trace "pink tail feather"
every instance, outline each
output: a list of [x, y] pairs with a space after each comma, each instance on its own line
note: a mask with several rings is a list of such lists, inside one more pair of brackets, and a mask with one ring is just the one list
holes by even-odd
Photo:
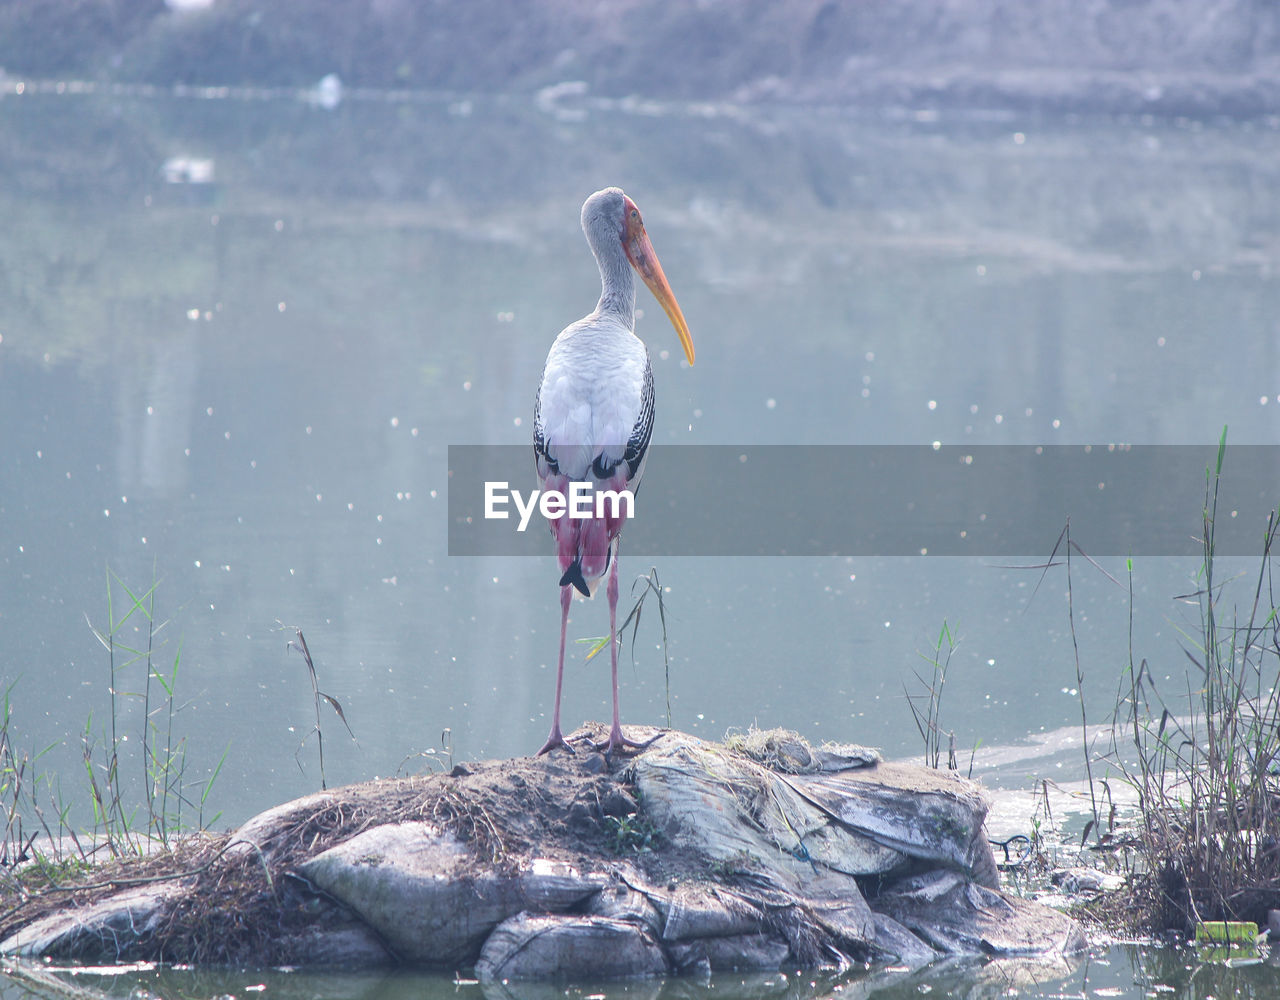
[[[606, 504], [601, 517], [594, 516], [594, 496], [591, 505], [592, 516], [577, 519], [566, 515], [548, 521], [556, 543], [558, 562], [562, 575], [561, 586], [573, 584], [584, 596], [591, 596], [610, 568], [612, 546], [626, 521], [625, 509], [615, 511], [612, 504]], [[548, 476], [543, 482], [543, 490], [556, 490], [568, 497], [570, 482], [566, 476]], [[627, 488], [626, 478], [620, 472], [606, 482], [594, 482], [595, 489], [620, 491]]]

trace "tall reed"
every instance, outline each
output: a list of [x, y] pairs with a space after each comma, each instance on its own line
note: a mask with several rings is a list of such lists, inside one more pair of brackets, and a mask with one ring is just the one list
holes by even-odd
[[1261, 556], [1243, 607], [1226, 599], [1230, 580], [1222, 580], [1216, 547], [1218, 503], [1227, 446], [1224, 428], [1214, 465], [1206, 473], [1201, 562], [1195, 591], [1178, 598], [1198, 607], [1198, 631], [1187, 635], [1186, 655], [1191, 667], [1185, 691], [1169, 697], [1160, 691], [1146, 659], [1134, 663], [1131, 616], [1129, 662], [1117, 709], [1113, 745], [1109, 755], [1139, 796], [1142, 841], [1148, 869], [1143, 879], [1158, 926], [1188, 931], [1197, 923], [1212, 920], [1250, 920], [1265, 924], [1267, 910], [1280, 907], [1280, 618], [1271, 560], [1280, 514], [1273, 510], [1260, 540]]

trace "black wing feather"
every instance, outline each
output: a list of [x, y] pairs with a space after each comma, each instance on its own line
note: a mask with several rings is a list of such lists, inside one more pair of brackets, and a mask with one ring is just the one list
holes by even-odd
[[641, 406], [641, 410], [628, 441], [628, 445], [623, 457], [628, 466], [628, 479], [633, 480], [637, 474], [650, 443], [654, 421], [654, 383], [652, 370], [648, 357], [646, 356]]
[[535, 396], [533, 439], [535, 459], [535, 467], [540, 477], [545, 475], [548, 471], [552, 474], [559, 474], [558, 465], [549, 453], [550, 442], [546, 439], [545, 432], [541, 416], [541, 387], [542, 383], [540, 379], [539, 388]]

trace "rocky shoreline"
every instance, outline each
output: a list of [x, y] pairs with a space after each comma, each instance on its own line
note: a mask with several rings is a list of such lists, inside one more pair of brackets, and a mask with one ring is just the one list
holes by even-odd
[[618, 978], [751, 969], [846, 967], [856, 962], [916, 968], [954, 958], [1027, 959], [1064, 972], [1086, 942], [1078, 924], [1060, 913], [1001, 891], [983, 823], [988, 807], [979, 787], [948, 772], [882, 762], [876, 752], [850, 745], [815, 748], [786, 731], [754, 732], [719, 745], [677, 732], [652, 730], [653, 743], [633, 757], [608, 761], [586, 743], [600, 727], [589, 727], [571, 737], [579, 752], [461, 765], [448, 774], [370, 782], [309, 796], [262, 813], [228, 836], [199, 845], [180, 861], [153, 858], [127, 874], [89, 875], [89, 887], [9, 916], [0, 951], [11, 958], [368, 967], [398, 964], [447, 970], [472, 969], [482, 982], [582, 976]]

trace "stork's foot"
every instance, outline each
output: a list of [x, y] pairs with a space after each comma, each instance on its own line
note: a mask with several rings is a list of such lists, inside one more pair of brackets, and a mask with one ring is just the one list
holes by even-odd
[[606, 757], [610, 757], [616, 752], [625, 753], [629, 750], [644, 750], [664, 735], [661, 731], [645, 741], [636, 741], [626, 738], [623, 734], [620, 726], [614, 726], [611, 730], [607, 740], [598, 744], [593, 744], [593, 748], [604, 753]]
[[542, 748], [537, 752], [536, 756], [542, 756], [554, 749], [561, 748], [571, 754], [576, 753], [573, 749], [564, 739], [558, 726], [553, 728]]

